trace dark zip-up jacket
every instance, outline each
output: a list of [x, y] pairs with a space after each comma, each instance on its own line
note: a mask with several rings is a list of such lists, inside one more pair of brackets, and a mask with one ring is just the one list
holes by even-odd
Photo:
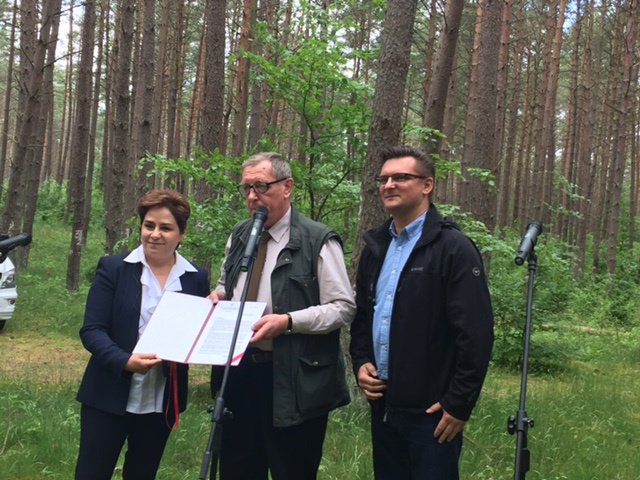
[[[426, 216], [422, 234], [402, 271], [394, 299], [390, 332], [389, 376], [385, 393], [386, 407], [420, 413], [438, 401], [448, 413], [461, 420], [467, 421], [478, 398], [488, 367], [493, 341], [493, 317], [491, 303], [481, 256], [472, 241], [453, 224], [442, 219], [435, 207], [431, 205]], [[360, 258], [356, 286], [357, 312], [351, 327], [351, 342], [350, 349], [355, 375], [366, 362], [376, 363], [373, 351], [372, 325], [377, 281], [391, 238], [389, 231], [390, 220], [383, 225], [366, 233], [364, 239], [366, 245]]]

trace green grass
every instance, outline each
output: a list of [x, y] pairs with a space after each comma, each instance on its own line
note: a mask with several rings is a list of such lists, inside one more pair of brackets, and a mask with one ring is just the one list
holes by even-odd
[[[94, 239], [83, 261], [83, 286], [79, 294], [67, 294], [64, 285], [68, 234], [60, 227], [39, 224], [35, 232], [29, 269], [19, 274], [19, 300], [16, 316], [0, 335], [0, 404], [4, 408], [0, 420], [0, 478], [14, 480], [72, 478], [78, 446], [79, 408], [75, 395], [88, 354], [82, 349], [77, 334], [81, 324], [88, 279], [102, 251], [99, 241]], [[563, 372], [552, 374], [530, 373], [528, 385], [527, 412], [536, 421], [528, 436], [531, 453], [531, 467], [527, 480], [603, 480], [640, 478], [640, 412], [640, 330], [584, 330], [566, 327], [553, 332], [534, 325], [534, 335], [551, 336], [571, 353]], [[479, 403], [466, 429], [461, 468], [462, 479], [505, 480], [513, 478], [516, 437], [507, 433], [507, 418], [518, 411], [520, 374], [491, 368]], [[372, 479], [368, 413], [366, 403], [356, 393], [352, 404], [333, 413], [330, 421], [319, 478], [345, 480]], [[181, 418], [181, 428], [172, 434], [158, 476], [159, 480], [193, 479], [198, 477], [211, 426], [207, 408], [210, 402], [206, 367], [194, 367], [192, 377], [189, 408]]]

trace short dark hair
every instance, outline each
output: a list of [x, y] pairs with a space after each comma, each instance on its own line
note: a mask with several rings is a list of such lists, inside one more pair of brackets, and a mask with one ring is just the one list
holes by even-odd
[[174, 190], [166, 189], [153, 189], [144, 194], [139, 200], [137, 209], [141, 223], [150, 209], [161, 207], [166, 207], [172, 214], [175, 219], [181, 233], [185, 232], [188, 220], [190, 216], [190, 205], [184, 196], [180, 193]]
[[423, 151], [410, 146], [397, 146], [384, 148], [381, 154], [382, 163], [383, 163], [389, 160], [404, 157], [413, 157], [416, 161], [416, 165], [419, 173], [428, 177], [431, 177], [435, 179], [435, 162]]

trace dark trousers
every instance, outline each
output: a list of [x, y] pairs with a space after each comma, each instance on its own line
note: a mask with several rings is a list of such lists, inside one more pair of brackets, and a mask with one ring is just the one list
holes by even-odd
[[458, 466], [462, 445], [462, 431], [452, 442], [438, 443], [433, 433], [442, 416], [441, 413], [430, 415], [394, 410], [385, 411], [384, 400], [372, 402], [371, 412], [372, 416], [371, 427], [375, 480], [459, 480]]
[[110, 480], [125, 440], [128, 446], [123, 467], [123, 479], [128, 480], [154, 480], [170, 431], [163, 413], [114, 415], [82, 404], [81, 413], [80, 447], [76, 469], [76, 480]]
[[220, 480], [267, 480], [270, 469], [272, 480], [315, 480], [322, 455], [322, 448], [327, 426], [328, 414], [309, 420], [299, 425], [283, 428], [274, 428], [273, 423], [273, 364], [244, 361], [237, 367], [233, 367], [224, 395], [225, 405], [233, 414], [233, 419], [223, 422], [221, 453], [220, 458]]

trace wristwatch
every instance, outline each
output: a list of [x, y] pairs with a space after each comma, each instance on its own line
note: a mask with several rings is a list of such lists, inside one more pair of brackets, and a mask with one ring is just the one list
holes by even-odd
[[284, 333], [286, 335], [292, 334], [293, 332], [292, 316], [288, 313], [284, 314], [287, 316], [288, 320], [287, 328]]

